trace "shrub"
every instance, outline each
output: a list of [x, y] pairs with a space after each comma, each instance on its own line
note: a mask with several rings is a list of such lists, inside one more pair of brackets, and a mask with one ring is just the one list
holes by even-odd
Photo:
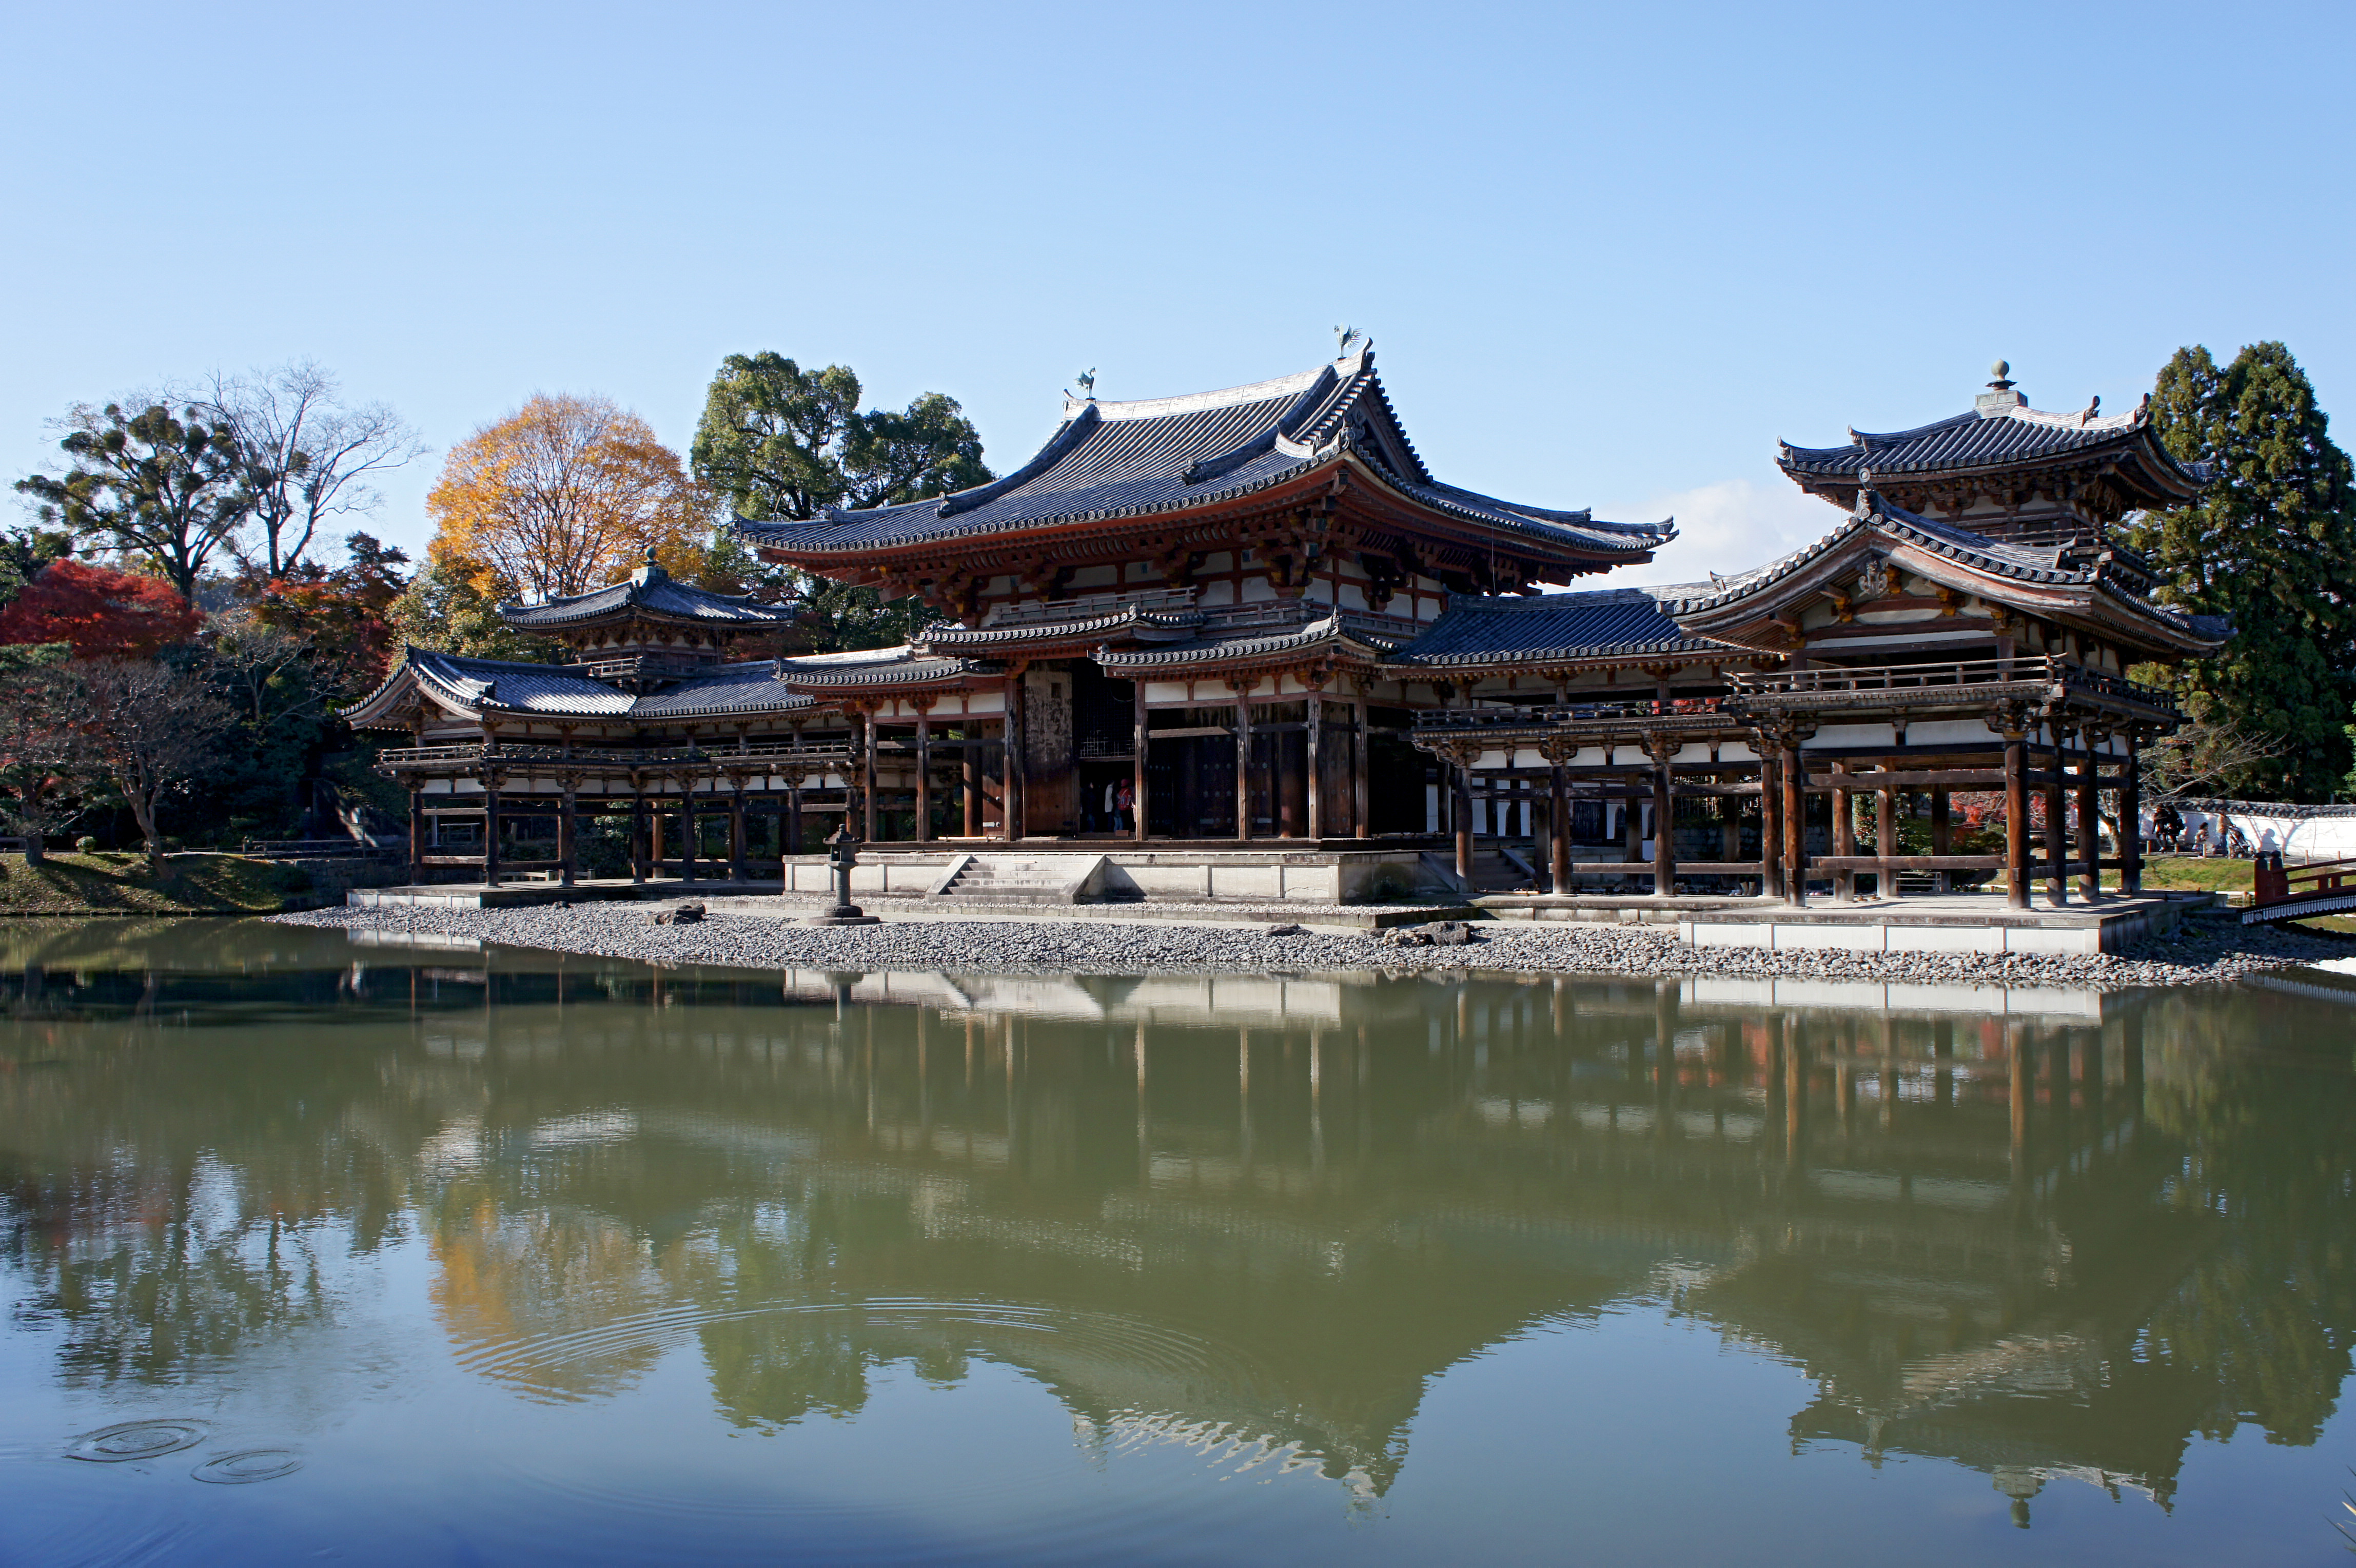
[[95, 837], [89, 835], [82, 835], [74, 840], [74, 848], [77, 853], [87, 855], [95, 854], [100, 847]]

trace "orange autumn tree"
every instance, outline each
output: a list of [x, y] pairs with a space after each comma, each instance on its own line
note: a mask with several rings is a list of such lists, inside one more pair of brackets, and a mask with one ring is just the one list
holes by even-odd
[[642, 563], [649, 548], [667, 571], [691, 576], [699, 569], [712, 508], [709, 495], [690, 478], [679, 456], [660, 443], [646, 422], [604, 397], [541, 394], [453, 447], [426, 504], [437, 528], [428, 550], [434, 565], [489, 596], [562, 596], [580, 594], [622, 578]]

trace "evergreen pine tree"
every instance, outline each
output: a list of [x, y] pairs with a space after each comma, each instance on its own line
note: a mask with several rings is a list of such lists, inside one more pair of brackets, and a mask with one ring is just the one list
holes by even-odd
[[2356, 479], [2348, 456], [2331, 439], [2310, 382], [2284, 344], [2270, 341], [2245, 348], [2222, 370], [2202, 346], [2179, 349], [2158, 376], [2151, 408], [2162, 441], [2178, 459], [2212, 464], [2216, 474], [2197, 504], [2145, 514], [2129, 530], [2130, 542], [2158, 567], [2162, 601], [2232, 621], [2235, 636], [2216, 657], [2185, 667], [2176, 685], [2193, 716], [2284, 739], [2282, 756], [2252, 765], [2226, 782], [2235, 794], [2317, 801], [2331, 799], [2351, 765], [2349, 721], [2356, 695]]

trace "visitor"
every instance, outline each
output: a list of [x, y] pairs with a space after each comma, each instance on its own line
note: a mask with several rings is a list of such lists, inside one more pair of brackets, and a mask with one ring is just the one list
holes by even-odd
[[1112, 821], [1114, 832], [1133, 832], [1134, 790], [1132, 779], [1125, 776], [1118, 780], [1112, 791]]

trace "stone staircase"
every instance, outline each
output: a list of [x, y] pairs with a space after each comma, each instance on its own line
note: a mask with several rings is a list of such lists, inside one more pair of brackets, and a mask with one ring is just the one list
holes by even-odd
[[929, 897], [977, 903], [1021, 903], [1073, 904], [1094, 899], [1092, 888], [1105, 862], [1102, 855], [1061, 855], [1028, 857], [1003, 855], [960, 855], [928, 894]]
[[[1524, 856], [1511, 850], [1493, 845], [1475, 848], [1472, 867], [1471, 886], [1458, 888], [1459, 892], [1473, 896], [1528, 889], [1537, 883], [1537, 871]], [[1438, 852], [1426, 852], [1421, 858], [1428, 868], [1451, 886], [1458, 883], [1452, 855]]]

